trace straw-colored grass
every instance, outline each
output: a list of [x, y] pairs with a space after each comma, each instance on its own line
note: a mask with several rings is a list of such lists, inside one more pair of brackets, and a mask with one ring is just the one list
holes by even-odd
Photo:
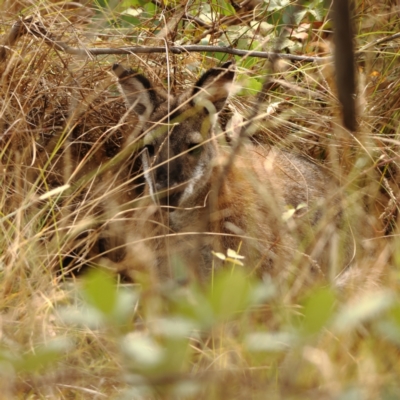
[[[304, 260], [289, 266], [281, 277], [253, 277], [248, 268], [228, 263], [202, 283], [190, 281], [183, 285], [173, 279], [161, 281], [145, 263], [153, 258], [139, 232], [130, 232], [129, 218], [135, 218], [144, 183], [137, 152], [139, 144], [126, 144], [136, 120], [127, 111], [110, 68], [115, 61], [134, 67], [164, 88], [175, 92], [190, 86], [203, 71], [219, 63], [222, 54], [147, 54], [87, 56], [66, 54], [38, 33], [27, 32], [10, 45], [5, 40], [15, 22], [31, 15], [36, 28], [43, 27], [57, 40], [79, 48], [163, 45], [167, 41], [183, 44], [233, 45], [241, 49], [273, 50], [282, 27], [280, 18], [289, 8], [266, 10], [266, 3], [248, 3], [236, 11], [226, 2], [161, 3], [99, 1], [74, 3], [50, 1], [0, 1], [0, 31], [7, 48], [0, 63], [0, 205], [0, 399], [155, 399], [394, 399], [400, 397], [399, 358], [400, 333], [398, 208], [399, 190], [399, 39], [371, 46], [357, 56], [357, 105], [359, 129], [353, 134], [342, 129], [331, 62], [287, 62], [272, 66], [266, 59], [237, 58], [237, 81], [243, 88], [230, 99], [229, 108], [220, 117], [223, 126], [234, 112], [249, 118], [257, 105], [256, 96], [266, 75], [275, 82], [260, 107], [251, 140], [265, 146], [271, 144], [317, 162], [338, 185], [343, 230], [324, 217], [311, 241], [297, 250], [310, 252], [328, 237], [329, 261], [322, 274], [309, 271]], [[355, 5], [356, 50], [399, 31], [399, 5], [369, 0]], [[325, 32], [330, 26], [320, 1], [301, 22], [308, 25], [296, 25], [281, 47], [297, 54], [322, 56], [331, 55], [331, 37]], [[347, 262], [343, 249], [349, 241], [354, 248], [350, 269], [342, 270]], [[135, 256], [130, 262], [129, 242], [135, 242]], [[259, 28], [255, 21], [265, 21]]]

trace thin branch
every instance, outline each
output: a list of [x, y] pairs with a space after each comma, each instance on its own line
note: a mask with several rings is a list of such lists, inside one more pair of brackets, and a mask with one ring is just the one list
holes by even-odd
[[[225, 46], [199, 45], [171, 46], [167, 48], [162, 46], [148, 47], [131, 46], [116, 48], [86, 48], [84, 49], [72, 47], [61, 41], [46, 40], [47, 43], [68, 54], [77, 55], [91, 55], [95, 56], [99, 55], [116, 54], [140, 54], [163, 53], [169, 51], [174, 54], [179, 54], [193, 52], [199, 52], [222, 53], [240, 56], [263, 58], [272, 60], [279, 59], [285, 59], [293, 61], [312, 62], [318, 62], [332, 60], [331, 56], [320, 57], [318, 56], [306, 56], [283, 53], [257, 51], [241, 50]], [[392, 40], [400, 38], [400, 33], [387, 38], [380, 39], [365, 46], [354, 54], [358, 56], [364, 53], [366, 49], [370, 48], [376, 45]]]
[[248, 57], [249, 56], [270, 59], [278, 57], [278, 58], [287, 59], [294, 61], [315, 62], [329, 59], [332, 57], [315, 57], [286, 54], [278, 54], [274, 52], [248, 51], [227, 47], [200, 45], [175, 46], [163, 47], [132, 47], [110, 48], [92, 48], [80, 49], [71, 47], [62, 42], [54, 42], [54, 47], [69, 54], [80, 55], [88, 54], [93, 55], [118, 54], [136, 54], [165, 53], [167, 50], [174, 54], [179, 54], [193, 52], [203, 52], [224, 53], [228, 54]]
[[[60, 51], [73, 55], [85, 55], [90, 56], [120, 54], [140, 54], [163, 53], [169, 51], [174, 54], [181, 54], [193, 52], [199, 52], [222, 53], [246, 57], [253, 57], [269, 59], [269, 60], [282, 59], [304, 62], [322, 62], [332, 60], [331, 56], [322, 57], [314, 56], [308, 56], [271, 52], [241, 50], [229, 47], [202, 45], [168, 46], [145, 47], [132, 46], [116, 48], [80, 48], [72, 47], [62, 41], [55, 40], [52, 34], [48, 32], [44, 26], [38, 22], [32, 22], [32, 16], [23, 20], [22, 19], [16, 22], [0, 47], [0, 63], [4, 60], [11, 46], [13, 46], [20, 37], [28, 33], [41, 38], [49, 45]], [[388, 41], [400, 38], [399, 33], [386, 38], [380, 39], [365, 46], [355, 53], [360, 56], [365, 50]]]
[[396, 33], [387, 37], [382, 38], [375, 41], [367, 44], [359, 49], [356, 53], [357, 55], [361, 54], [370, 48], [381, 44], [389, 41], [399, 39], [400, 37], [400, 33]]
[[194, 52], [203, 52], [222, 53], [247, 57], [249, 56], [261, 58], [272, 59], [280, 58], [294, 61], [313, 62], [317, 62], [330, 59], [330, 57], [315, 57], [286, 54], [278, 54], [274, 52], [251, 51], [235, 49], [230, 47], [225, 47], [205, 45], [167, 46], [168, 48], [160, 46], [152, 47], [142, 47], [134, 46], [115, 48], [80, 48], [72, 47], [62, 41], [55, 40], [42, 24], [38, 22], [33, 23], [31, 18], [21, 21], [17, 21], [12, 28], [12, 32], [17, 31], [18, 35], [17, 38], [25, 34], [29, 33], [44, 40], [46, 44], [60, 51], [73, 55], [86, 55], [91, 56], [117, 54], [140, 54], [163, 53], [169, 51], [174, 54], [180, 54]]
[[199, 18], [196, 17], [189, 14], [185, 14], [184, 17], [186, 20], [195, 22], [198, 25], [206, 29], [211, 29], [211, 26]]

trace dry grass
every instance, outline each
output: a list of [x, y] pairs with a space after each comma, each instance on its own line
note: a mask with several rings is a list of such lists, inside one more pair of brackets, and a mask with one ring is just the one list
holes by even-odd
[[[341, 275], [341, 240], [350, 240], [337, 231], [332, 231], [330, 268], [318, 283], [313, 282], [307, 269], [294, 267], [279, 281], [251, 278], [245, 270], [229, 265], [202, 287], [193, 282], [184, 287], [172, 282], [160, 283], [146, 270], [135, 271], [136, 284], [121, 283], [99, 273], [81, 279], [58, 272], [96, 266], [117, 269], [124, 252], [106, 245], [121, 245], [106, 232], [130, 235], [117, 229], [129, 217], [127, 211], [137, 207], [136, 199], [143, 181], [134, 156], [135, 146], [123, 151], [132, 123], [110, 72], [113, 61], [136, 67], [165, 87], [168, 73], [164, 54], [87, 57], [68, 55], [51, 47], [41, 38], [27, 33], [17, 40], [0, 65], [1, 212], [0, 217], [0, 399], [100, 399], [105, 398], [138, 399], [392, 399], [400, 397], [399, 374], [400, 325], [398, 215], [399, 183], [399, 42], [394, 40], [371, 48], [357, 59], [359, 130], [352, 136], [341, 128], [331, 64], [292, 63], [287, 67], [274, 71], [265, 60], [238, 61], [238, 80], [249, 91], [259, 85], [268, 69], [277, 83], [260, 109], [264, 117], [253, 137], [257, 142], [274, 144], [318, 161], [340, 184], [344, 215], [357, 249], [350, 272]], [[78, 47], [120, 47], [128, 44], [153, 45], [165, 38], [158, 28], [162, 7], [135, 17], [141, 21], [140, 28], [118, 20], [118, 12], [126, 11], [128, 5], [108, 8], [62, 2], [2, 1], [1, 32], [5, 36], [22, 11], [38, 20], [59, 40]], [[400, 9], [394, 4], [383, 4], [370, 0], [356, 6], [357, 49], [398, 31]], [[247, 43], [275, 38], [276, 26], [264, 36], [243, 21], [270, 17], [245, 7], [238, 13], [241, 19], [214, 13], [215, 22], [224, 20], [208, 38], [213, 45], [231, 39], [242, 28]], [[190, 85], [203, 70], [218, 63], [211, 55], [193, 54], [188, 56], [170, 55], [171, 90]], [[173, 16], [184, 11], [180, 4], [164, 13], [170, 25], [169, 39], [189, 43], [197, 43], [210, 27], [174, 24]], [[292, 51], [330, 53], [330, 40], [316, 28], [299, 42], [287, 44]], [[231, 101], [230, 109], [249, 117], [256, 97], [238, 93]], [[185, 11], [199, 18], [199, 7], [193, 4]], [[318, 233], [312, 246], [318, 246]]]

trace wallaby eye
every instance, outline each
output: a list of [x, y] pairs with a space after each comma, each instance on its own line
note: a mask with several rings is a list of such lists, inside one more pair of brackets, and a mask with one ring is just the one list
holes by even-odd
[[144, 146], [144, 149], [147, 149], [148, 153], [150, 157], [153, 157], [155, 153], [155, 149], [153, 145], [152, 145], [149, 144]]
[[192, 143], [188, 145], [188, 153], [191, 155], [196, 156], [200, 155], [203, 149], [203, 147], [198, 145], [200, 144], [198, 143]]

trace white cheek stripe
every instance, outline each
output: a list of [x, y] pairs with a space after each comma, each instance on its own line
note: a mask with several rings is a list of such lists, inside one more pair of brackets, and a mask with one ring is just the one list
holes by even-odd
[[204, 172], [205, 166], [203, 162], [200, 162], [195, 168], [192, 178], [191, 178], [189, 183], [183, 192], [181, 197], [180, 204], [181, 205], [188, 199], [190, 198], [194, 191], [194, 186], [200, 181], [204, 174]]
[[154, 203], [157, 203], [155, 195], [155, 191], [153, 185], [153, 181], [151, 177], [151, 175], [149, 171], [148, 157], [147, 156], [143, 154], [142, 156], [142, 160], [143, 168], [145, 179], [149, 187], [149, 189], [150, 195]]

